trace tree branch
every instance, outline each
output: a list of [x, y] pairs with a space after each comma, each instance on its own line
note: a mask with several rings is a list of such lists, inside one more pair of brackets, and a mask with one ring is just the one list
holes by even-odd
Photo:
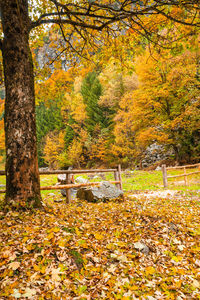
[[175, 23], [179, 23], [185, 25], [193, 26], [198, 27], [200, 27], [200, 22], [196, 23], [193, 23], [195, 18], [193, 18], [192, 22], [188, 23], [190, 22], [186, 22], [173, 17], [171, 15], [167, 14], [162, 10], [160, 10], [156, 8], [155, 11], [156, 9], [157, 14], [160, 14], [164, 16], [168, 19], [174, 21]]
[[[158, 45], [163, 48], [167, 49], [171, 40], [170, 38], [168, 45], [164, 36], [157, 30], [153, 30], [154, 26], [157, 28], [156, 16], [162, 15], [168, 20], [172, 21], [174, 23], [178, 23], [200, 28], [200, 23], [198, 23], [199, 9], [199, 0], [185, 0], [180, 2], [180, 0], [152, 0], [150, 5], [148, 1], [132, 0], [118, 0], [114, 2], [110, 1], [107, 4], [102, 1], [95, 1], [91, 0], [74, 2], [69, 2], [65, 4], [59, 2], [59, 0], [45, 0], [55, 7], [51, 12], [41, 14], [39, 18], [31, 24], [31, 29], [43, 24], [57, 24], [60, 28], [63, 39], [69, 46], [64, 48], [66, 50], [70, 47], [73, 51], [82, 55], [83, 49], [77, 50], [74, 46], [74, 33], [76, 32], [81, 40], [90, 44], [91, 38], [96, 39], [98, 35], [93, 31], [103, 31], [104, 29], [108, 37], [110, 33], [116, 33], [120, 31], [120, 27], [112, 25], [113, 23], [121, 22], [125, 29], [131, 28], [140, 35], [146, 37], [151, 44]], [[182, 18], [175, 15], [174, 10], [175, 7], [181, 8], [187, 15], [187, 18]], [[153, 25], [149, 24], [145, 25], [144, 17], [151, 22], [152, 21], [151, 16], [154, 16]], [[68, 25], [72, 27], [71, 34], [67, 33], [64, 25]], [[96, 44], [99, 46], [101, 41]], [[134, 24], [137, 26], [132, 26]]]
[[[166, 19], [185, 25], [200, 27], [200, 22], [193, 23], [197, 17], [197, 12], [199, 9], [198, 0], [186, 0], [180, 5], [180, 1], [174, 0], [168, 0], [162, 1], [158, 0], [154, 0], [152, 4], [148, 5], [138, 0], [125, 0], [121, 2], [119, 1], [112, 4], [102, 4], [96, 1], [80, 4], [71, 2], [66, 4], [63, 4], [56, 0], [48, 0], [55, 5], [56, 11], [49, 13], [45, 13], [40, 16], [35, 22], [32, 22], [31, 28], [34, 28], [42, 24], [67, 24], [81, 28], [92, 29], [100, 31], [106, 27], [110, 24], [126, 19], [128, 20], [131, 17], [143, 16], [147, 16], [154, 14], [162, 15], [166, 17]], [[188, 12], [192, 11], [191, 8], [193, 8], [194, 12], [193, 19], [191, 16], [191, 22], [179, 19], [170, 14], [170, 12], [166, 13], [165, 9], [170, 7], [179, 7], [187, 9]], [[61, 11], [58, 9], [61, 8]]]

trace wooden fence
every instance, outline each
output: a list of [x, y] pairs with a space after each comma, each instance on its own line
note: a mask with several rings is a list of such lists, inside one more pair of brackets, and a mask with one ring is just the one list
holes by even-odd
[[[188, 168], [200, 167], [200, 163], [197, 164], [181, 166], [171, 167], [166, 167], [166, 164], [162, 165], [163, 182], [164, 187], [167, 188], [168, 186], [168, 178], [184, 177], [184, 181], [186, 186], [187, 184], [187, 176], [200, 173], [200, 171], [198, 171], [187, 173], [186, 170]], [[167, 174], [167, 170], [175, 170], [177, 169], [183, 169], [184, 173], [182, 174], [176, 175], [172, 175], [168, 176]]]
[[[113, 172], [114, 174], [114, 181], [108, 181], [114, 185], [115, 183], [118, 188], [122, 190], [121, 168], [119, 164], [115, 169], [101, 169], [81, 170], [52, 170], [47, 170], [39, 171], [40, 175], [65, 174], [66, 176], [66, 184], [62, 185], [44, 186], [40, 187], [40, 190], [57, 190], [66, 189], [66, 201], [68, 204], [71, 200], [71, 193], [70, 188], [75, 188], [87, 186], [96, 186], [100, 185], [101, 182], [92, 182], [76, 184], [75, 183], [71, 183], [72, 175], [79, 174], [100, 173], [104, 173]], [[0, 171], [0, 176], [5, 175], [5, 171]], [[0, 190], [0, 193], [4, 193], [7, 191], [3, 190]]]

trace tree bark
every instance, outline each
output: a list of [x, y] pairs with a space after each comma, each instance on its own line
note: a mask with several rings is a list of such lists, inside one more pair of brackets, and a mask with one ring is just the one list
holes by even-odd
[[35, 115], [35, 106], [34, 83], [32, 56], [29, 46], [29, 42], [30, 20], [28, 14], [28, 0], [1, 0], [1, 9], [4, 38], [2, 44], [2, 48], [4, 72], [6, 93], [5, 110], [5, 128], [6, 150], [6, 203], [18, 208], [26, 207], [27, 208], [41, 206], [40, 184], [37, 157], [36, 128]]

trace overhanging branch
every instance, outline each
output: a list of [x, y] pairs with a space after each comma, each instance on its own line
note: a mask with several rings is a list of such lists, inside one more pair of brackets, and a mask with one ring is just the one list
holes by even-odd
[[[87, 1], [69, 2], [65, 4], [61, 3], [57, 0], [46, 0], [55, 6], [51, 11], [41, 14], [39, 18], [31, 24], [31, 29], [43, 24], [57, 24], [60, 28], [63, 39], [76, 53], [73, 44], [75, 36], [74, 33], [76, 32], [81, 40], [90, 43], [91, 37], [94, 39], [96, 34], [94, 31], [101, 31], [105, 30], [107, 37], [114, 32], [119, 32], [120, 28], [123, 28], [112, 24], [117, 23], [121, 23], [126, 29], [131, 28], [148, 39], [150, 43], [157, 44], [162, 47], [168, 48], [167, 44], [163, 43], [164, 37], [156, 30], [151, 29], [155, 24], [157, 29], [156, 17], [159, 15], [174, 23], [178, 23], [191, 26], [194, 28], [200, 27], [200, 23], [198, 21], [200, 5], [199, 4], [199, 0], [185, 0], [180, 2], [180, 0], [152, 0], [150, 5], [148, 1], [131, 0], [127, 0], [111, 2], [106, 3], [102, 1]], [[187, 14], [187, 18], [174, 14], [174, 7], [180, 8]], [[72, 27], [71, 34], [70, 36], [64, 25], [68, 25]], [[150, 22], [156, 23], [151, 26], [149, 24], [145, 25], [145, 21], [149, 18]]]
[[[75, 3], [71, 2], [66, 4], [61, 3], [56, 0], [48, 0], [55, 5], [55, 10], [51, 12], [42, 14], [35, 22], [32, 22], [31, 29], [43, 24], [57, 24], [59, 25], [66, 24], [82, 28], [91, 29], [100, 31], [109, 25], [116, 22], [127, 19], [140, 16], [149, 16], [154, 14], [161, 15], [174, 22], [192, 26], [200, 27], [200, 23], [197, 21], [200, 7], [197, 0], [186, 0], [180, 4], [180, 1], [174, 0], [164, 0], [166, 1], [155, 0], [150, 4], [146, 4], [138, 0], [129, 0], [119, 1], [109, 4], [105, 4], [94, 1], [83, 2], [81, 6], [81, 2]], [[169, 9], [173, 7], [179, 7], [188, 11], [193, 10], [193, 14], [190, 21], [176, 17], [168, 10], [165, 8]]]

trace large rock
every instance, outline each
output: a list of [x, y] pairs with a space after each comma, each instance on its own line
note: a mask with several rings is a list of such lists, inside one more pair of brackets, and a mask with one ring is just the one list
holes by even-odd
[[[75, 197], [77, 192], [77, 189], [73, 188], [71, 188], [70, 191], [72, 197]], [[66, 197], [66, 189], [61, 189], [60, 191], [63, 197]]]
[[57, 176], [58, 182], [61, 186], [62, 185], [66, 184], [66, 174], [60, 174]]
[[145, 151], [143, 160], [142, 161], [142, 167], [145, 168], [150, 166], [158, 162], [166, 160], [169, 160], [172, 155], [174, 155], [174, 152], [172, 148], [166, 150], [165, 147], [156, 143], [153, 143], [147, 147]]
[[123, 192], [114, 185], [109, 182], [105, 181], [106, 182], [102, 182], [99, 187], [87, 187], [79, 188], [77, 192], [77, 198], [88, 201], [89, 202], [100, 202], [100, 201], [104, 202], [118, 198], [122, 198], [123, 196]]

